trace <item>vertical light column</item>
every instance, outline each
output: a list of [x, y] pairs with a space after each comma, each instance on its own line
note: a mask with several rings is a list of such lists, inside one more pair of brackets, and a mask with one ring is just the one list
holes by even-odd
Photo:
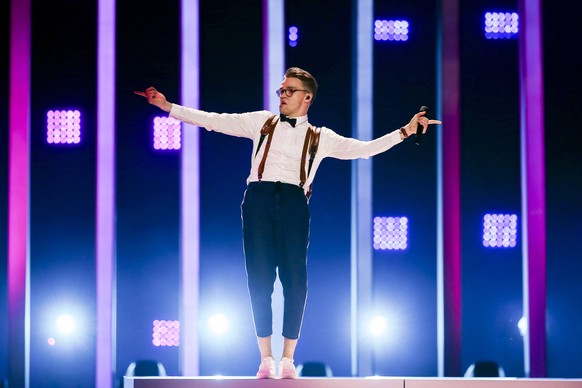
[[279, 88], [285, 71], [285, 37], [284, 32], [285, 28], [284, 13], [285, 2], [281, 0], [263, 0], [263, 54], [264, 88], [263, 93], [264, 109], [274, 112], [278, 112], [279, 108], [279, 99], [274, 91]]
[[[182, 375], [195, 376], [199, 375], [199, 345], [198, 322], [199, 294], [200, 228], [199, 128], [188, 124], [184, 124], [183, 146], [181, 156], [181, 233], [180, 237], [181, 253], [181, 330], [180, 367]], [[181, 104], [198, 109], [200, 91], [199, 74], [200, 70], [199, 61], [199, 0], [181, 0]]]
[[437, 132], [437, 326], [438, 376], [461, 376], [461, 252], [460, 201], [460, 95], [459, 0], [441, 0], [438, 39], [437, 81], [438, 85], [437, 108], [437, 117], [442, 117], [443, 125]]
[[[368, 376], [373, 374], [373, 345], [368, 334], [364, 331], [373, 305], [372, 296], [373, 275], [372, 238], [372, 158], [368, 159], [359, 159], [352, 162], [351, 195], [351, 336], [352, 376]], [[352, 63], [353, 80], [352, 109], [352, 136], [361, 140], [371, 140], [373, 135], [373, 0], [354, 0], [353, 5], [355, 11], [353, 23], [354, 33]]]
[[30, 101], [31, 13], [30, 0], [11, 0], [10, 37], [10, 87], [9, 110], [9, 144], [8, 213], [8, 326], [9, 385], [17, 387], [29, 387], [30, 345], [30, 302], [29, 237], [30, 149]]
[[115, 223], [115, 32], [115, 0], [99, 0], [98, 4], [97, 103], [97, 136], [96, 207], [96, 290], [97, 296], [96, 327], [96, 386], [105, 388], [112, 387], [115, 378], [116, 352], [116, 280]]
[[541, 0], [519, 0], [520, 29], [519, 36], [521, 114], [520, 123], [521, 129], [520, 133], [522, 213], [522, 237], [523, 299], [524, 314], [528, 323], [527, 333], [524, 337], [524, 364], [526, 377], [546, 378], [546, 246], [545, 187], [544, 115], [541, 4]]
[[[264, 109], [277, 113], [279, 110], [279, 100], [274, 91], [279, 88], [285, 71], [284, 28], [285, 30], [284, 12], [285, 0], [263, 0], [263, 70], [264, 74], [263, 93]], [[273, 324], [274, 332], [272, 338], [272, 343], [273, 353], [277, 359], [283, 353], [283, 341], [281, 332], [283, 323], [284, 300], [282, 288], [280, 281], [277, 276], [272, 297]]]

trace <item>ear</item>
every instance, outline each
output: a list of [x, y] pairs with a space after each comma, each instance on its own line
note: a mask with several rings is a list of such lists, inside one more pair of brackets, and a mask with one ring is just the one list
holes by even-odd
[[309, 96], [308, 94], [305, 99], [308, 100], [312, 99], [311, 98], [310, 94]]

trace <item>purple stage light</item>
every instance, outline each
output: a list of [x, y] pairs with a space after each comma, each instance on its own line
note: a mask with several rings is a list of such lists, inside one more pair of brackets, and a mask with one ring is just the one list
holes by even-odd
[[517, 240], [517, 215], [513, 214], [485, 214], [483, 220], [483, 244], [485, 247], [498, 248], [512, 248], [516, 246]]
[[288, 30], [288, 42], [291, 47], [296, 47], [298, 42], [298, 28], [295, 26], [291, 26]]
[[516, 37], [519, 30], [519, 18], [517, 13], [513, 12], [487, 12], [484, 16], [484, 31], [486, 39], [508, 39]]
[[376, 20], [374, 24], [374, 39], [377, 41], [407, 41], [409, 37], [409, 22], [405, 20]]
[[152, 344], [157, 347], [173, 346], [177, 347], [180, 346], [180, 322], [176, 320], [153, 320]]
[[181, 148], [181, 122], [171, 117], [155, 117], [153, 127], [154, 134], [153, 139], [155, 150], [177, 150]]
[[49, 110], [47, 113], [47, 142], [50, 144], [76, 144], [80, 142], [81, 128], [81, 113], [77, 110]]
[[408, 221], [407, 217], [374, 217], [374, 229], [373, 246], [375, 250], [403, 250], [407, 248]]

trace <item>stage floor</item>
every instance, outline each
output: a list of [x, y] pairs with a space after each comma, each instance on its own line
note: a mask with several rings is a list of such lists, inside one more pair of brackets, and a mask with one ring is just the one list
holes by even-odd
[[300, 388], [418, 388], [582, 388], [582, 379], [528, 379], [506, 378], [426, 378], [402, 377], [352, 378], [302, 378], [295, 380], [259, 380], [249, 377], [226, 377], [222, 378], [210, 377], [124, 377], [124, 388], [249, 388], [253, 387]]

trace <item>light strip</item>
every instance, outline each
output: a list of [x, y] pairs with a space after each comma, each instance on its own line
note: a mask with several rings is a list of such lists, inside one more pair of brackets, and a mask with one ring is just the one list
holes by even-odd
[[[372, 236], [370, 232], [372, 221], [372, 158], [368, 159], [359, 159], [352, 162], [351, 193], [351, 371], [353, 376], [369, 376], [373, 374], [373, 368], [372, 345], [365, 330], [367, 318], [367, 312], [372, 311], [372, 286], [373, 282], [372, 269]], [[370, 140], [373, 136], [373, 32], [374, 24], [372, 0], [355, 1], [355, 45], [352, 58], [354, 73], [352, 78], [354, 83], [352, 98], [353, 114], [352, 132], [354, 137], [361, 140]]]
[[29, 387], [30, 379], [29, 373], [30, 365], [30, 271], [29, 242], [30, 148], [30, 104], [31, 10], [30, 0], [12, 0], [11, 5], [10, 50], [9, 146], [8, 211], [8, 307], [9, 382], [11, 386]]
[[[198, 321], [199, 296], [200, 214], [199, 128], [188, 124], [183, 123], [183, 145], [181, 157], [181, 233], [180, 237], [181, 257], [181, 308], [180, 315], [181, 327], [180, 368], [182, 375], [193, 376], [199, 376], [199, 348]], [[200, 100], [199, 63], [199, 0], [181, 0], [181, 104], [198, 109]]]
[[285, 1], [281, 0], [263, 0], [263, 59], [264, 81], [264, 99], [265, 109], [272, 112], [278, 112], [279, 102], [279, 98], [275, 95], [275, 90], [279, 88], [285, 69], [285, 52], [284, 48], [285, 36], [285, 30], [284, 11]]
[[443, 0], [440, 4], [437, 72], [438, 93], [437, 102], [437, 114], [443, 118], [442, 129], [437, 130], [437, 360], [438, 376], [461, 376], [461, 294], [460, 201], [460, 75], [459, 0]]
[[97, 83], [97, 139], [96, 204], [96, 288], [97, 296], [96, 327], [96, 373], [95, 377], [96, 387], [112, 388], [115, 371], [116, 316], [115, 267], [116, 263], [115, 252], [115, 9], [115, 0], [98, 0]]
[[524, 364], [526, 377], [546, 378], [546, 231], [544, 125], [544, 107], [541, 5], [541, 0], [519, 0], [519, 13], [522, 26], [519, 38], [521, 115], [520, 122], [520, 131], [522, 214], [522, 239], [523, 301], [524, 315], [529, 326], [524, 341]]

